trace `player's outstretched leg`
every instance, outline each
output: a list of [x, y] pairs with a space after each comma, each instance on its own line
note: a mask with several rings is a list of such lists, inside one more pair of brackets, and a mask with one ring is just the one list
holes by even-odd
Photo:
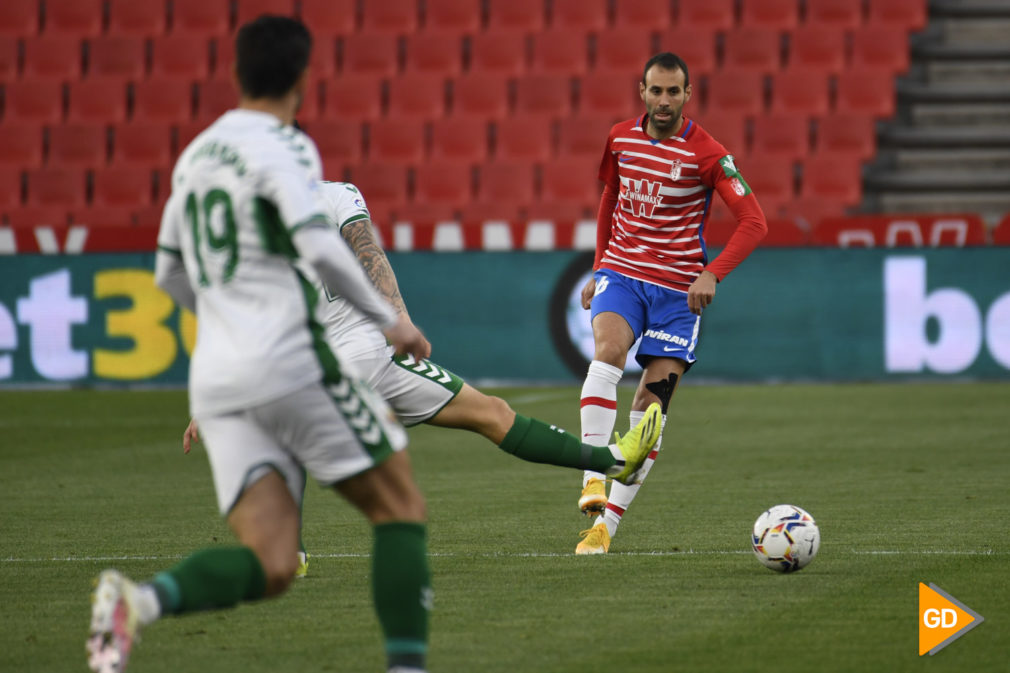
[[[595, 360], [590, 363], [585, 381], [582, 388], [580, 404], [581, 436], [582, 441], [593, 446], [602, 446], [607, 444], [615, 426], [617, 402], [617, 386], [623, 374], [621, 369], [601, 361]], [[586, 470], [583, 476], [583, 487], [578, 503], [580, 510], [587, 515], [602, 512], [607, 502], [605, 476], [600, 471]]]
[[[639, 479], [646, 459], [652, 452], [661, 435], [662, 427], [662, 415], [660, 405], [654, 403], [649, 406], [633, 429], [623, 438], [619, 438], [618, 444], [628, 457], [628, 467], [616, 476], [614, 488], [621, 484], [633, 484]], [[610, 545], [611, 535], [606, 525], [597, 518], [596, 525], [581, 533], [583, 540], [576, 546], [575, 554], [582, 555], [607, 553]]]

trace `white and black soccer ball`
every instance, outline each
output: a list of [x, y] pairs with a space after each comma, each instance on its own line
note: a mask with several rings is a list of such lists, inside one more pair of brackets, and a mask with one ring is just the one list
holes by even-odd
[[815, 521], [809, 513], [799, 507], [784, 504], [775, 506], [764, 512], [755, 521], [752, 533], [752, 545], [755, 555], [762, 564], [775, 571], [786, 573], [797, 571], [808, 565], [817, 554], [820, 544], [820, 533]]

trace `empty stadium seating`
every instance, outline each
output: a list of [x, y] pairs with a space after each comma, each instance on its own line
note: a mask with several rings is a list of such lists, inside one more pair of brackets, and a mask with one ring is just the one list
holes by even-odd
[[[152, 222], [174, 157], [199, 130], [238, 101], [231, 77], [234, 32], [240, 24], [264, 12], [302, 16], [314, 34], [311, 81], [299, 117], [316, 140], [328, 177], [361, 179], [363, 191], [378, 215], [434, 214], [579, 217], [592, 214], [598, 204], [597, 166], [610, 125], [644, 110], [638, 92], [642, 64], [657, 50], [671, 50], [686, 58], [695, 95], [684, 111], [739, 157], [746, 176], [769, 214], [833, 214], [858, 204], [861, 194], [860, 165], [876, 152], [875, 121], [895, 115], [894, 77], [909, 70], [909, 33], [926, 25], [925, 0], [509, 0], [22, 0], [0, 1], [1, 166], [17, 169], [5, 197], [32, 219]], [[123, 183], [146, 193], [137, 202], [111, 188], [113, 168], [133, 169], [135, 176]]]

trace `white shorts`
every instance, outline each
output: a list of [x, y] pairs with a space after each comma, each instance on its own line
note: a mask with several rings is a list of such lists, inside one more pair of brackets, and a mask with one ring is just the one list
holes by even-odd
[[197, 418], [210, 461], [220, 512], [227, 515], [245, 490], [273, 469], [284, 478], [295, 502], [300, 504], [307, 472], [323, 486], [335, 484], [375, 466], [406, 446], [406, 432], [395, 420], [389, 407], [364, 384], [346, 376], [335, 384], [314, 384], [279, 399], [243, 411]]
[[371, 357], [360, 357], [344, 362], [381, 397], [387, 402], [402, 424], [412, 426], [428, 421], [456, 397], [464, 384], [463, 380], [448, 370], [427, 360], [416, 361], [410, 356], [395, 357], [391, 345], [383, 352]]

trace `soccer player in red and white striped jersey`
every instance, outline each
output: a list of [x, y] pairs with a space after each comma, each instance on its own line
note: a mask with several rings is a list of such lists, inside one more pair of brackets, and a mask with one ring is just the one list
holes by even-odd
[[[599, 175], [605, 185], [598, 216], [594, 274], [582, 291], [582, 307], [591, 309], [595, 351], [582, 391], [581, 412], [583, 441], [590, 444], [607, 443], [615, 425], [617, 388], [631, 346], [642, 337], [635, 359], [645, 368], [633, 400], [630, 421], [633, 428], [651, 402], [662, 405], [663, 421], [679, 380], [694, 362], [702, 311], [713, 301], [717, 284], [753, 251], [768, 229], [755, 196], [737, 169], [733, 156], [698, 124], [681, 113], [692, 93], [687, 66], [677, 55], [667, 52], [655, 55], [645, 64], [640, 90], [646, 113], [613, 126], [606, 143]], [[606, 553], [622, 517], [641, 485], [613, 484], [608, 499], [603, 474], [585, 472], [579, 506], [585, 514], [600, 513], [575, 550], [577, 554]], [[737, 220], [736, 230], [719, 256], [710, 261], [703, 236], [713, 193], [717, 191]], [[658, 443], [640, 474], [643, 480], [658, 452]]]

